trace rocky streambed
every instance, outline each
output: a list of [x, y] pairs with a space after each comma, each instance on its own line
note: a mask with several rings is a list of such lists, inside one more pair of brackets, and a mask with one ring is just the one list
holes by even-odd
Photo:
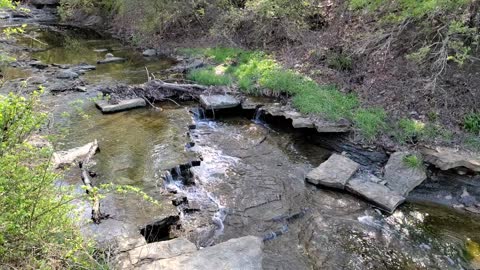
[[[330, 123], [304, 117], [271, 99], [216, 100], [208, 97], [187, 102], [166, 100], [155, 106], [164, 108], [160, 111], [143, 102], [138, 109], [103, 115], [91, 100], [120, 82], [129, 85], [147, 82], [146, 65], [150, 73], [165, 74], [174, 61], [156, 56], [145, 56], [113, 40], [80, 30], [67, 29], [52, 25], [46, 26], [45, 22], [55, 23], [55, 18], [35, 9], [31, 18], [13, 19], [10, 15], [1, 21], [5, 25], [30, 22], [29, 34], [42, 43], [30, 39], [2, 40], [1, 46], [18, 57], [6, 68], [11, 76], [0, 92], [32, 90], [43, 84], [48, 89], [43, 101], [54, 114], [51, 124], [52, 128], [68, 127], [69, 133], [56, 147], [60, 150], [67, 150], [97, 140], [100, 148], [90, 169], [98, 175], [92, 179], [95, 184], [105, 183], [126, 184], [138, 187], [160, 202], [160, 206], [152, 204], [135, 195], [109, 194], [102, 201], [102, 210], [110, 216], [99, 224], [90, 224], [90, 204], [86, 201], [75, 202], [84, 215], [83, 233], [92, 237], [102, 246], [115, 249], [115, 267], [119, 269], [444, 269], [474, 269], [480, 267], [480, 216], [474, 212], [480, 200], [480, 178], [474, 174], [458, 175], [456, 171], [427, 170], [427, 179], [408, 194], [402, 194], [406, 201], [390, 213], [356, 194], [306, 182], [308, 174], [336, 155], [351, 159], [359, 173], [371, 174], [384, 180], [384, 168], [391, 153], [371, 151], [352, 144], [342, 132], [348, 131], [348, 123]], [[81, 193], [80, 169], [73, 167], [58, 181], [77, 187]], [[100, 64], [108, 52], [123, 61]], [[76, 116], [67, 120], [61, 117], [64, 111]], [[161, 92], [161, 97], [175, 98], [174, 94]], [[324, 172], [336, 175], [334, 168]], [[148, 84], [159, 87], [155, 81]], [[461, 172], [466, 166], [461, 162]]]

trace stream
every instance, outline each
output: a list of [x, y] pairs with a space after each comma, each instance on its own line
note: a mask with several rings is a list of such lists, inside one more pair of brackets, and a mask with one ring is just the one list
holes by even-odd
[[[138, 187], [160, 202], [160, 207], [144, 201], [136, 195], [109, 194], [102, 201], [102, 210], [111, 216], [98, 225], [85, 222], [83, 226], [84, 233], [107, 246], [116, 237], [140, 237], [140, 228], [168, 217], [178, 218], [166, 229], [147, 241], [160, 241], [176, 237], [185, 237], [200, 247], [205, 247], [243, 236], [252, 235], [262, 237], [265, 243], [263, 269], [480, 269], [480, 215], [458, 211], [445, 202], [457, 197], [465, 190], [480, 201], [480, 178], [474, 177], [440, 174], [426, 181], [409, 196], [408, 201], [391, 215], [387, 215], [374, 208], [368, 203], [349, 194], [315, 187], [305, 182], [305, 175], [328, 158], [332, 152], [316, 144], [311, 133], [288, 128], [281, 124], [267, 121], [253, 110], [239, 111], [234, 115], [218, 115], [214, 118], [193, 102], [177, 105], [172, 102], [157, 104], [163, 111], [146, 108], [106, 115], [97, 110], [91, 100], [99, 94], [94, 86], [116, 83], [136, 84], [147, 81], [145, 66], [151, 72], [160, 74], [175, 63], [171, 58], [147, 57], [114, 39], [106, 38], [87, 30], [41, 24], [28, 25], [28, 35], [36, 39], [22, 38], [14, 41], [1, 41], [0, 46], [9, 46], [17, 58], [16, 63], [6, 68], [5, 73], [12, 82], [6, 84], [0, 89], [0, 93], [6, 93], [12, 85], [26, 78], [39, 78], [46, 85], [59, 83], [52, 76], [58, 71], [50, 66], [41, 70], [29, 64], [34, 59], [50, 65], [69, 65], [88, 64], [97, 66], [96, 70], [87, 72], [74, 80], [88, 91], [63, 91], [43, 96], [43, 102], [53, 113], [54, 128], [68, 128], [67, 136], [59, 141], [58, 148], [65, 149], [80, 146], [97, 139], [101, 150], [95, 157], [95, 184], [111, 183]], [[60, 182], [80, 188], [79, 168], [71, 168]], [[126, 58], [127, 62], [95, 65], [107, 53]], [[89, 220], [90, 209], [88, 203], [79, 201], [78, 205], [85, 221]], [[62, 117], [67, 112], [71, 117]]]

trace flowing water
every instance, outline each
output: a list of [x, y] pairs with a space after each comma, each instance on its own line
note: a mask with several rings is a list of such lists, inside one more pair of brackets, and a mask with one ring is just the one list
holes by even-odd
[[[283, 127], [266, 125], [259, 114], [240, 117], [205, 119], [205, 113], [193, 104], [160, 104], [165, 110], [141, 109], [109, 115], [100, 114], [89, 99], [97, 93], [70, 93], [44, 99], [46, 104], [50, 104], [58, 116], [63, 110], [75, 115], [81, 107], [81, 113], [68, 120], [59, 120], [60, 125], [70, 128], [67, 135], [58, 146], [63, 149], [80, 146], [95, 139], [99, 141], [101, 151], [96, 155], [93, 170], [99, 175], [93, 179], [96, 184], [105, 183], [126, 184], [138, 187], [162, 203], [160, 207], [144, 201], [136, 195], [108, 195], [102, 202], [102, 208], [112, 217], [97, 225], [86, 225], [86, 233], [94, 233], [99, 241], [107, 241], [119, 235], [138, 236], [140, 227], [166, 216], [180, 214], [182, 227], [177, 234], [188, 238], [200, 247], [247, 235], [257, 235], [265, 240], [264, 269], [467, 269], [480, 268], [480, 216], [457, 211], [441, 204], [437, 198], [444, 195], [438, 181], [429, 180], [413, 193], [412, 198], [389, 217], [374, 209], [367, 203], [348, 194], [313, 187], [304, 181], [305, 174], [326, 159], [331, 152], [312, 143], [308, 134]], [[46, 44], [32, 43], [31, 39], [21, 41], [22, 45], [38, 49], [30, 55], [46, 63], [65, 64], [94, 63], [108, 52], [129, 59], [125, 63], [98, 65], [97, 70], [88, 73], [82, 78], [90, 83], [109, 82], [142, 83], [146, 80], [145, 65], [151, 72], [161, 72], [172, 64], [171, 59], [147, 58], [115, 41], [77, 30], [34, 28], [29, 33]], [[66, 175], [64, 182], [79, 186], [79, 170], [74, 168]], [[173, 207], [171, 200], [186, 196], [189, 206]], [[451, 184], [447, 188], [449, 193], [461, 193], [464, 185]], [[471, 194], [478, 197], [478, 185], [467, 185]], [[185, 174], [185, 169], [201, 159], [201, 164], [190, 169], [190, 175]], [[88, 217], [88, 204], [82, 204]], [[196, 129], [187, 129], [195, 121]], [[447, 178], [455, 183], [462, 180]]]

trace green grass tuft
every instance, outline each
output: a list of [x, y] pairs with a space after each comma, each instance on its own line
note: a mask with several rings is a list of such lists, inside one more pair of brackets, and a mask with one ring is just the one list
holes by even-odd
[[387, 126], [386, 121], [386, 117], [387, 117], [386, 113], [383, 109], [379, 108], [373, 108], [369, 109], [361, 109], [357, 110], [353, 116], [353, 121], [355, 125], [359, 130], [363, 137], [368, 141], [373, 141], [377, 136], [380, 132], [385, 130]]
[[417, 155], [411, 154], [412, 155], [408, 155], [403, 158], [403, 162], [406, 166], [410, 168], [415, 169], [421, 168], [421, 167], [423, 164], [423, 160], [419, 157]]
[[187, 75], [187, 79], [194, 81], [200, 84], [211, 86], [231, 85], [233, 82], [233, 78], [228, 74], [217, 75], [214, 69], [210, 68], [203, 68], [201, 69], [197, 69], [193, 70]]
[[237, 58], [240, 54], [245, 53], [247, 52], [242, 49], [236, 48], [218, 47], [214, 47], [216, 48], [210, 48], [205, 50], [205, 56], [209, 58], [212, 58], [215, 62], [220, 63], [224, 63], [229, 60], [233, 60]]
[[352, 69], [353, 63], [352, 59], [348, 56], [344, 54], [340, 53], [333, 53], [327, 56], [327, 65], [331, 68], [341, 71], [347, 71]]
[[464, 129], [468, 131], [469, 132], [476, 134], [480, 134], [480, 113], [470, 113], [464, 117], [464, 124], [463, 122]]

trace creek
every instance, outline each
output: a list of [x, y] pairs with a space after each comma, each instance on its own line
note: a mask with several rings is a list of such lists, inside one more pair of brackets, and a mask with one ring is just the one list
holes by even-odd
[[[44, 96], [44, 103], [51, 108], [58, 125], [68, 128], [68, 133], [58, 146], [61, 150], [76, 147], [97, 139], [101, 150], [95, 157], [95, 183], [127, 184], [138, 187], [160, 202], [162, 206], [155, 206], [134, 195], [109, 194], [102, 202], [103, 211], [111, 216], [100, 224], [84, 224], [84, 232], [104, 244], [118, 236], [138, 237], [141, 228], [155, 228], [154, 223], [167, 217], [178, 217], [161, 237], [153, 237], [149, 241], [159, 241], [175, 237], [186, 237], [199, 247], [205, 247], [243, 236], [252, 235], [262, 237], [265, 241], [263, 269], [465, 269], [480, 268], [480, 216], [457, 211], [442, 203], [448, 195], [461, 194], [465, 188], [479, 201], [480, 195], [479, 179], [447, 175], [428, 180], [414, 191], [403, 205], [390, 216], [375, 209], [368, 203], [349, 194], [315, 187], [305, 182], [305, 175], [329, 156], [331, 151], [316, 144], [314, 138], [322, 135], [288, 128], [284, 124], [267, 121], [253, 111], [238, 111], [232, 116], [218, 114], [215, 118], [206, 116], [196, 103], [182, 103], [178, 106], [172, 103], [159, 104], [164, 110], [160, 112], [150, 108], [105, 115], [99, 112], [90, 100], [98, 94], [94, 89], [86, 92], [66, 92]], [[116, 40], [102, 37], [90, 31], [51, 26], [31, 25], [27, 32], [36, 39], [18, 39], [16, 46], [30, 49], [16, 51], [18, 65], [7, 68], [12, 80], [39, 75], [50, 78], [49, 68], [41, 71], [23, 63], [35, 59], [47, 64], [72, 65], [83, 63], [95, 65], [107, 52], [126, 58], [127, 62], [102, 65], [80, 77], [86, 86], [116, 83], [141, 83], [147, 80], [145, 66], [151, 72], [160, 73], [175, 63], [169, 58], [146, 57]], [[79, 169], [72, 168], [61, 181], [80, 187]], [[87, 202], [77, 202], [86, 220], [89, 220], [89, 206]], [[66, 121], [61, 116], [65, 112], [75, 115]], [[2, 94], [9, 90], [2, 87]]]

